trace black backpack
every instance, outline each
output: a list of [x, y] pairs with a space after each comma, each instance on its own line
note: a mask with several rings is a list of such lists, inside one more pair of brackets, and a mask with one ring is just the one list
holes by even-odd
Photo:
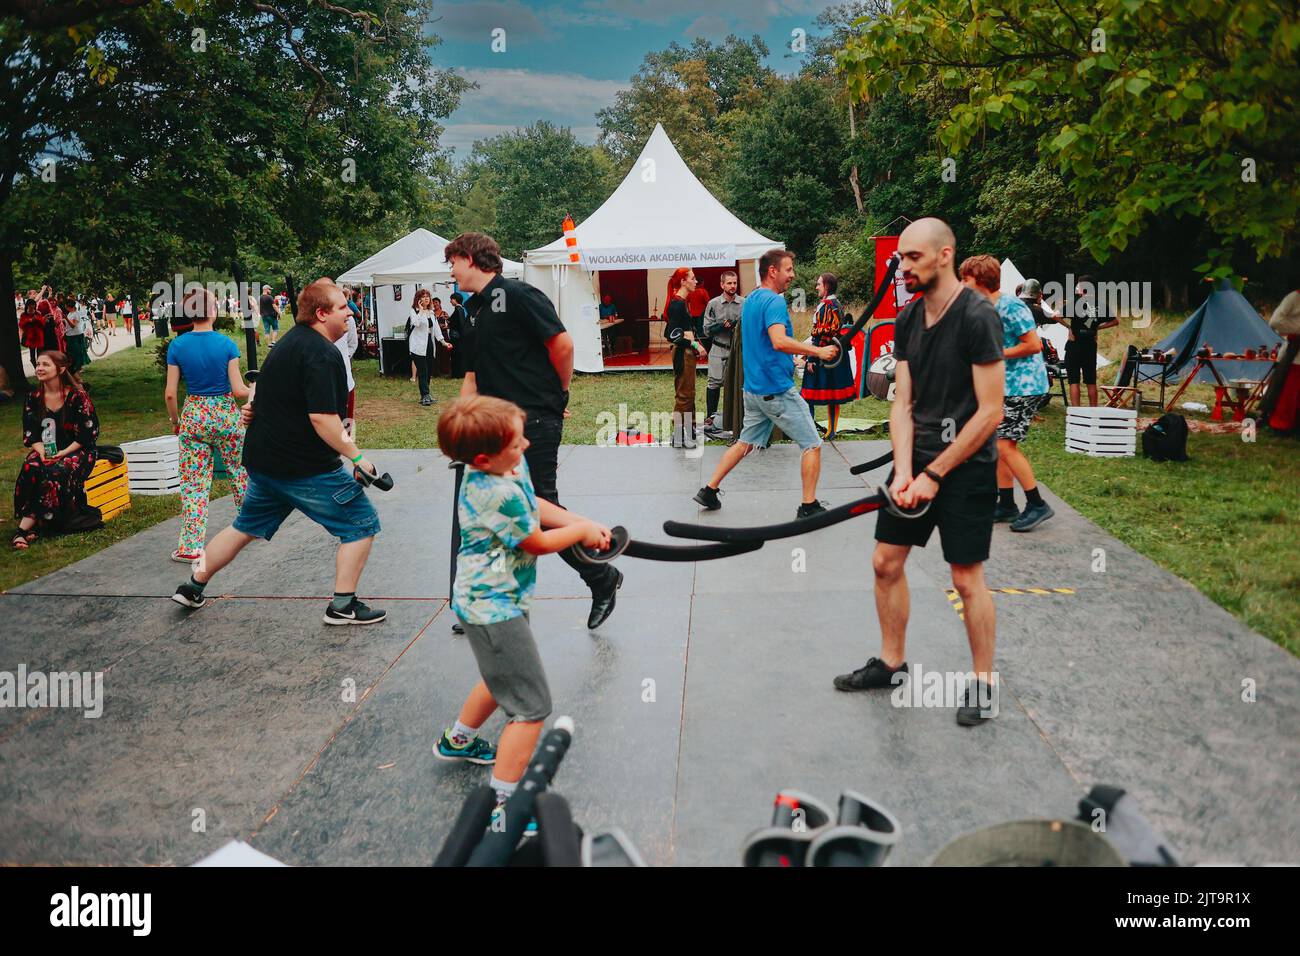
[[1189, 428], [1183, 415], [1165, 414], [1142, 433], [1143, 455], [1155, 461], [1188, 461], [1186, 449]]

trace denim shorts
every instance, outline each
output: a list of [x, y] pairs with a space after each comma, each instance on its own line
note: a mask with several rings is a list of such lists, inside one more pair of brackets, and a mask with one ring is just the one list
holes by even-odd
[[800, 446], [803, 451], [820, 447], [822, 440], [818, 433], [806, 401], [802, 397], [798, 386], [792, 385], [788, 391], [769, 397], [744, 391], [744, 414], [743, 425], [738, 441], [752, 446], [766, 447], [769, 443], [774, 426], [779, 427], [785, 435]]
[[336, 470], [299, 479], [274, 478], [248, 469], [248, 483], [241, 509], [233, 524], [236, 531], [269, 541], [292, 511], [299, 510], [345, 544], [375, 536], [380, 530], [379, 517], [360, 484], [354, 479], [350, 470], [342, 466]]
[[268, 334], [273, 331], [279, 332], [279, 319], [275, 316], [261, 316], [261, 322], [263, 327], [263, 331]]

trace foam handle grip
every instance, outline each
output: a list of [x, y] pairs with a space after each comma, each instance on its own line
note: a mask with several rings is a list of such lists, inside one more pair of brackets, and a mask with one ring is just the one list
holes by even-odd
[[466, 864], [471, 867], [502, 867], [507, 865], [527, 826], [534, 816], [536, 797], [545, 790], [553, 778], [571, 743], [571, 718], [560, 717], [551, 731], [547, 733], [511, 797], [504, 806], [504, 826], [490, 829], [476, 848]]

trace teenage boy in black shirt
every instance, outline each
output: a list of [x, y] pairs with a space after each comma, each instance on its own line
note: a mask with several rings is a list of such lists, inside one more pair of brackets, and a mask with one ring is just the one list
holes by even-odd
[[1097, 301], [1095, 281], [1091, 275], [1083, 275], [1076, 283], [1073, 315], [1068, 322], [1061, 316], [1056, 320], [1069, 328], [1070, 332], [1065, 351], [1064, 361], [1069, 387], [1071, 407], [1080, 405], [1080, 379], [1087, 387], [1090, 406], [1098, 405], [1098, 393], [1096, 369], [1099, 330], [1119, 325], [1118, 318], [1104, 319]]
[[906, 520], [883, 510], [878, 513], [873, 560], [876, 605], [882, 633], [882, 658], [871, 658], [860, 670], [834, 678], [836, 689], [852, 691], [895, 687], [895, 674], [908, 671], [904, 656], [910, 601], [904, 566], [912, 546], [924, 546], [937, 526], [945, 560], [950, 564], [953, 583], [965, 603], [965, 622], [977, 679], [957, 708], [957, 723], [970, 727], [997, 715], [994, 668], [995, 612], [985, 581], [983, 564], [989, 556], [997, 494], [995, 429], [1002, 419], [1004, 372], [1001, 319], [988, 299], [963, 286], [955, 274], [955, 237], [943, 221], [929, 217], [910, 224], [901, 234], [898, 247], [907, 291], [925, 293], [898, 317], [895, 337], [896, 393], [889, 424], [895, 459], [889, 490], [900, 507], [910, 509], [931, 502], [925, 516]]
[[[373, 624], [385, 619], [386, 613], [357, 601], [355, 590], [381, 522], [352, 469], [376, 472], [344, 430], [348, 392], [342, 355], [333, 343], [346, 334], [349, 311], [345, 297], [331, 279], [322, 278], [305, 288], [299, 297], [296, 323], [264, 361], [255, 392], [256, 414], [248, 424], [242, 461], [248, 472], [248, 487], [234, 524], [217, 535], [197, 562], [190, 580], [179, 586], [172, 599], [185, 607], [198, 608], [207, 603], [203, 588], [219, 570], [231, 562], [245, 546], [257, 538], [269, 540], [292, 511], [299, 510], [339, 539], [334, 596], [324, 615], [324, 623], [334, 625]], [[343, 465], [339, 455], [348, 457], [350, 465]]]
[[[473, 332], [463, 358], [466, 371], [460, 395], [482, 394], [509, 400], [526, 412], [525, 436], [530, 444], [525, 454], [536, 495], [559, 506], [557, 483], [558, 450], [562, 439], [563, 420], [573, 368], [573, 342], [549, 299], [538, 289], [522, 281], [501, 277], [502, 262], [497, 241], [481, 233], [461, 233], [443, 251], [457, 287], [472, 294], [465, 307]], [[559, 552], [562, 559], [579, 573], [592, 592], [592, 606], [586, 626], [595, 630], [612, 614], [623, 574], [611, 564], [590, 565], [579, 562], [566, 551]]]

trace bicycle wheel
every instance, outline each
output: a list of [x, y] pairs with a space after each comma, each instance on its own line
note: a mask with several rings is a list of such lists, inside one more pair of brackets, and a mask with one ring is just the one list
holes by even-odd
[[98, 357], [102, 357], [106, 354], [109, 345], [107, 337], [102, 329], [96, 329], [90, 344], [90, 349], [93, 354]]

